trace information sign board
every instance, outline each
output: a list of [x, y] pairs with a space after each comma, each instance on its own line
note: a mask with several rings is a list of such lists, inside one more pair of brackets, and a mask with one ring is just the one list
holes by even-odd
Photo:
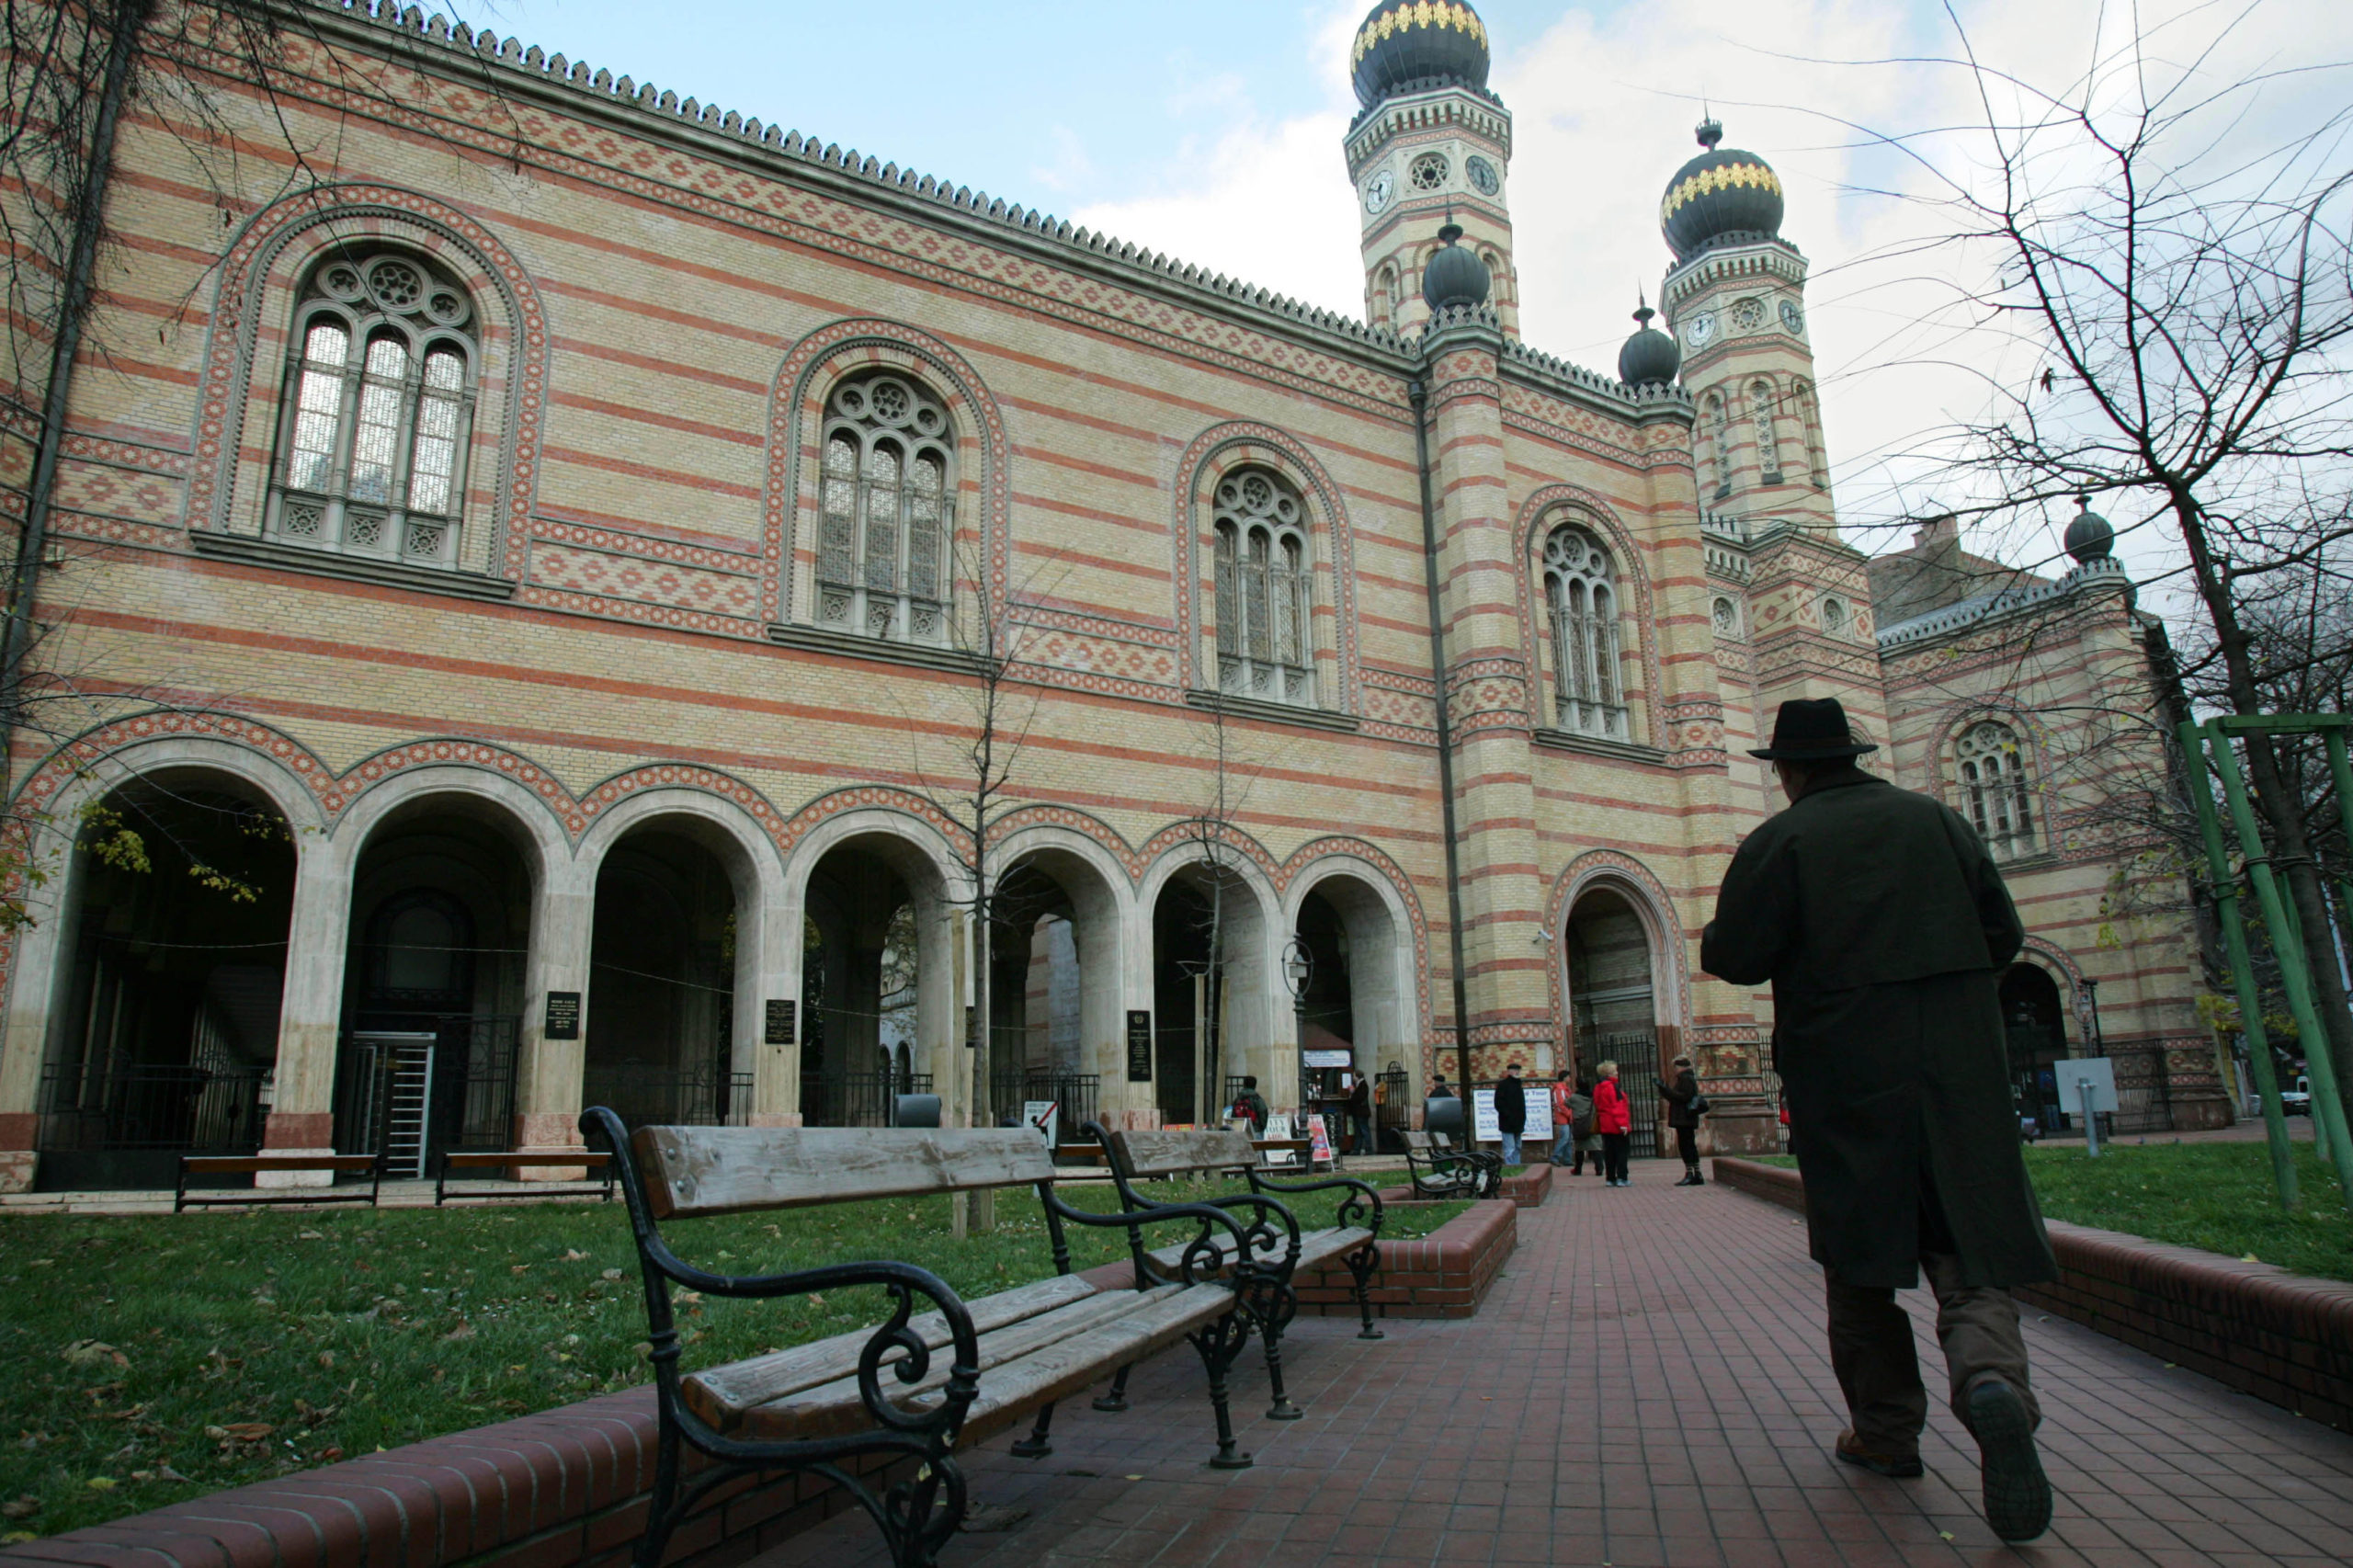
[[1309, 1133], [1311, 1143], [1311, 1163], [1329, 1164], [1334, 1160], [1334, 1155], [1325, 1117], [1319, 1113], [1308, 1118]]
[[[1522, 1139], [1549, 1141], [1552, 1136], [1550, 1093], [1548, 1085], [1524, 1083], [1521, 1090], [1527, 1113]], [[1477, 1088], [1472, 1091], [1472, 1138], [1476, 1142], [1499, 1142], [1502, 1137], [1495, 1112], [1495, 1088]]]
[[1152, 1082], [1154, 1036], [1152, 1013], [1146, 1009], [1136, 1009], [1126, 1012], [1127, 1081], [1133, 1083]]
[[580, 1037], [583, 994], [570, 991], [551, 991], [547, 994], [542, 1038], [551, 1040], [577, 1040]]
[[1056, 1147], [1058, 1128], [1058, 1101], [1026, 1101], [1023, 1109], [1024, 1123], [1040, 1131], [1049, 1150]]
[[1472, 1142], [1500, 1142], [1500, 1132], [1495, 1109], [1495, 1091], [1491, 1088], [1473, 1088], [1472, 1095]]
[[1310, 1069], [1347, 1068], [1353, 1064], [1352, 1053], [1345, 1050], [1306, 1050], [1302, 1052], [1302, 1064]]
[[765, 1043], [773, 1046], [792, 1045], [796, 1040], [797, 1004], [794, 999], [767, 999], [765, 1004]]

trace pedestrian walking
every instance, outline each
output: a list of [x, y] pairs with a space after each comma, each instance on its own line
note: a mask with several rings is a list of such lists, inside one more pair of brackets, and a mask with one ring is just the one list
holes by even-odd
[[1524, 1082], [1519, 1076], [1519, 1063], [1514, 1062], [1507, 1065], [1506, 1075], [1494, 1089], [1496, 1123], [1502, 1145], [1503, 1164], [1507, 1166], [1521, 1165], [1521, 1137], [1526, 1128], [1527, 1111]]
[[1572, 1072], [1559, 1071], [1550, 1091], [1554, 1142], [1549, 1162], [1555, 1167], [1570, 1164], [1574, 1142], [1574, 1085]]
[[1674, 1060], [1675, 1076], [1670, 1084], [1661, 1085], [1660, 1094], [1668, 1106], [1667, 1124], [1676, 1133], [1678, 1153], [1687, 1172], [1677, 1187], [1698, 1187], [1707, 1185], [1699, 1170], [1697, 1133], [1700, 1117], [1706, 1109], [1706, 1101], [1699, 1094], [1691, 1057], [1679, 1055]]
[[1246, 1075], [1242, 1079], [1243, 1092], [1233, 1104], [1231, 1115], [1250, 1121], [1254, 1137], [1263, 1135], [1270, 1113], [1268, 1104], [1258, 1090], [1258, 1083], [1256, 1075]]
[[1701, 947], [1704, 970], [1735, 984], [1773, 983], [1778, 1056], [1797, 1142], [1813, 1256], [1825, 1267], [1828, 1342], [1852, 1424], [1837, 1437], [1838, 1459], [1888, 1476], [1920, 1476], [1919, 1438], [1928, 1412], [1910, 1319], [1893, 1295], [1925, 1278], [1936, 1299], [1951, 1409], [1981, 1448], [1983, 1505], [1993, 1530], [2006, 1541], [2031, 1540], [2049, 1527], [2052, 1496], [2032, 1436], [2040, 1418], [2011, 1287], [2055, 1278], [2056, 1267], [2019, 1150], [1995, 976], [2023, 945], [2023, 928], [1991, 857], [1964, 819], [1943, 804], [1867, 774], [1854, 759], [1877, 748], [1853, 739], [1840, 704], [1827, 699], [1782, 703], [1770, 745], [1751, 754], [1773, 761], [1790, 805], [1745, 837], [1729, 868]]
[[1347, 1103], [1347, 1112], [1351, 1125], [1351, 1144], [1349, 1152], [1353, 1157], [1373, 1153], [1371, 1083], [1368, 1076], [1359, 1074], [1355, 1076]]
[[1593, 1096], [1595, 1122], [1603, 1149], [1605, 1185], [1620, 1187], [1631, 1186], [1628, 1164], [1631, 1127], [1631, 1104], [1619, 1083], [1620, 1064], [1614, 1061], [1604, 1061], [1597, 1069], [1597, 1080]]
[[1571, 1097], [1571, 1122], [1575, 1137], [1571, 1175], [1581, 1175], [1588, 1161], [1596, 1176], [1604, 1176], [1604, 1146], [1598, 1126], [1594, 1096], [1589, 1087], [1580, 1085]]

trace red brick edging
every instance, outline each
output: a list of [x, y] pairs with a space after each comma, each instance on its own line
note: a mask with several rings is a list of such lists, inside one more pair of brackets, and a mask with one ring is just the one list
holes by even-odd
[[[1383, 1240], [1380, 1245], [1381, 1261], [1370, 1290], [1375, 1316], [1400, 1318], [1465, 1318], [1472, 1316], [1517, 1244], [1517, 1206], [1507, 1201], [1481, 1201], [1421, 1240]], [[1336, 1264], [1298, 1277], [1299, 1311], [1303, 1314], [1351, 1317], [1357, 1313], [1349, 1274]], [[1399, 1205], [1384, 1194], [1384, 1202], [1394, 1208]]]
[[[2084, 1226], [2052, 1221], [2047, 1226], [2062, 1274], [2056, 1282], [2018, 1289], [2018, 1299], [2308, 1418], [2353, 1432], [2353, 1284], [2300, 1277], [2279, 1267]], [[1797, 1171], [1721, 1156], [1713, 1162], [1720, 1183], [1802, 1211], [1804, 1190]]]

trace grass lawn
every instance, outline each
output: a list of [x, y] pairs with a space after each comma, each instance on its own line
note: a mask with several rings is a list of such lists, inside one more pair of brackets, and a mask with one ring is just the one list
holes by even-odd
[[[2277, 1265], [2299, 1274], [2353, 1281], [2353, 1216], [2347, 1216], [2331, 1167], [2319, 1161], [2309, 1142], [2294, 1144], [2302, 1201], [2299, 1213], [2287, 1214], [2278, 1205], [2267, 1146], [2262, 1142], [2106, 1145], [2096, 1161], [2079, 1145], [2027, 1148], [2024, 1154], [2046, 1217]], [[1792, 1165], [1786, 1157], [1775, 1156], [1768, 1164]]]
[[[643, 1301], [624, 1211], [620, 1204], [193, 1213], [177, 1216], [25, 1216], [0, 1221], [0, 1540], [52, 1534], [203, 1494], [616, 1391], [642, 1381]], [[676, 1222], [664, 1233], [688, 1261], [742, 1274], [881, 1256], [925, 1265], [969, 1300], [1051, 1274], [1051, 1254], [1034, 1197], [1014, 1190], [999, 1195], [997, 1230], [959, 1244], [949, 1234], [948, 1199], [881, 1202]], [[689, 1365], [722, 1362], [882, 1321], [881, 1291], [757, 1302], [711, 1301], [688, 1307]], [[1124, 1231], [1071, 1227], [1075, 1268], [1125, 1257]], [[1467, 1204], [1392, 1211], [1385, 1236], [1424, 1236]], [[1336, 1198], [1324, 1193], [1293, 1200], [1303, 1228], [1330, 1224]], [[1115, 1208], [1108, 1187], [1064, 1187], [1076, 1207]], [[1171, 1199], [1213, 1189], [1171, 1185]], [[1167, 1224], [1161, 1239], [1178, 1241], [1190, 1228]]]

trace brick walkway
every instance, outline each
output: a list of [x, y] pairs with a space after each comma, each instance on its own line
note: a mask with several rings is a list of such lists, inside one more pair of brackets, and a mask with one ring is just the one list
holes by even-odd
[[[1841, 1420], [1820, 1325], [1820, 1278], [1787, 1211], [1718, 1187], [1676, 1191], [1664, 1164], [1638, 1165], [1634, 1188], [1602, 1192], [1587, 1179], [1562, 1181], [1545, 1210], [1520, 1212], [1520, 1248], [1479, 1317], [1469, 1323], [1391, 1323], [1385, 1343], [1361, 1344], [1343, 1319], [1301, 1320], [1286, 1362], [1306, 1420], [1264, 1422], [1264, 1369], [1245, 1358], [1239, 1380], [1240, 1428], [1258, 1464], [1237, 1474], [1206, 1470], [1211, 1429], [1198, 1359], [1182, 1346], [1137, 1373], [1131, 1413], [1106, 1416], [1075, 1403], [1058, 1415], [1054, 1454], [1033, 1464], [1009, 1458], [1004, 1437], [967, 1460], [976, 1501], [1030, 1510], [1009, 1532], [965, 1534], [944, 1553], [945, 1568], [1046, 1568], [1091, 1563], [1179, 1568], [1465, 1567], [1486, 1564], [1756, 1565], [2029, 1562], [2040, 1564], [2342, 1564], [2353, 1550], [2353, 1440], [2058, 1320], [2028, 1320], [2045, 1416], [2042, 1448], [2060, 1498], [2052, 1533], [2014, 1555], [1995, 1542], [1978, 1514], [1975, 1448], [1938, 1400], [1924, 1443], [1925, 1480], [1889, 1482], [1834, 1462], [1830, 1450]], [[881, 1563], [871, 1527], [851, 1515], [768, 1553], [756, 1568]], [[1921, 1318], [1921, 1359], [1941, 1387], [1941, 1359]]]

